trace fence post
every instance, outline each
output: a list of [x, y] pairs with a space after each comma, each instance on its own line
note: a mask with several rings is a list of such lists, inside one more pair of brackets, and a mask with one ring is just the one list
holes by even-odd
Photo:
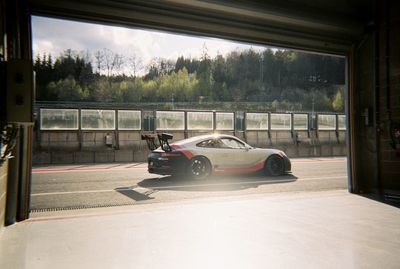
[[118, 117], [119, 119], [118, 114], [118, 110], [115, 110], [115, 126], [114, 130], [115, 140], [115, 149], [119, 150], [119, 130]]
[[81, 108], [78, 108], [78, 139], [79, 149], [81, 152], [82, 148], [83, 141], [82, 128], [82, 117]]
[[41, 148], [41, 109], [39, 108], [37, 108], [36, 119], [35, 118], [35, 123], [34, 127], [35, 133], [36, 146], [39, 148]]
[[233, 132], [234, 136], [237, 136], [236, 127], [236, 111], [234, 111], [233, 114]]
[[184, 114], [184, 137], [185, 139], [188, 138], [188, 125], [187, 116], [187, 112], [185, 109]]
[[340, 143], [339, 138], [339, 121], [338, 119], [339, 117], [337, 113], [335, 116], [336, 127], [335, 125], [335, 131], [336, 139], [338, 144]]
[[271, 113], [269, 112], [267, 112], [268, 116], [268, 137], [271, 141]]
[[[291, 134], [292, 140], [294, 137], [294, 113], [290, 113], [291, 117], [290, 120]], [[297, 142], [297, 139], [296, 140]]]
[[242, 120], [241, 125], [243, 132], [243, 136], [246, 143], [247, 141], [247, 112], [243, 112], [243, 116]]
[[212, 111], [213, 115], [213, 131], [215, 134], [216, 130], [216, 111], [214, 110]]
[[150, 121], [150, 130], [154, 132], [155, 131], [156, 131], [158, 126], [157, 125], [157, 113], [156, 111], [152, 111], [152, 115]]

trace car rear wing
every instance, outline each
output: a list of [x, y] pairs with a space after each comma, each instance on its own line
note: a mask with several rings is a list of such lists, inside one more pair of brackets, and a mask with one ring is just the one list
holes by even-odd
[[[155, 134], [151, 133], [152, 134], [142, 134], [141, 137], [142, 140], [146, 140], [148, 148], [152, 151], [159, 147], [166, 152], [168, 152], [172, 151], [172, 149], [169, 144], [169, 141], [167, 140], [171, 140], [173, 137], [173, 135], [166, 133], [159, 134]], [[156, 137], [157, 137], [159, 142], [159, 146], [158, 146], [156, 141]]]
[[172, 149], [169, 144], [168, 140], [172, 139], [173, 137], [173, 135], [165, 133], [162, 133], [157, 135], [160, 143], [161, 148], [166, 152], [168, 152], [172, 151]]
[[149, 150], [153, 151], [154, 150], [158, 147], [155, 140], [156, 136], [155, 134], [142, 134], [141, 137], [142, 140], [146, 140], [147, 145], [149, 149]]

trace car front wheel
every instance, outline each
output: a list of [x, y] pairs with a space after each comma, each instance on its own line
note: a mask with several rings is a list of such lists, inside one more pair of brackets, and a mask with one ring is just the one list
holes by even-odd
[[207, 158], [203, 157], [196, 157], [191, 160], [191, 161], [187, 171], [188, 176], [195, 179], [203, 179], [208, 177], [211, 173], [211, 164], [209, 160]]
[[267, 175], [274, 176], [278, 176], [283, 174], [284, 172], [284, 162], [282, 158], [280, 156], [276, 155], [271, 155], [267, 160], [265, 165], [264, 170]]

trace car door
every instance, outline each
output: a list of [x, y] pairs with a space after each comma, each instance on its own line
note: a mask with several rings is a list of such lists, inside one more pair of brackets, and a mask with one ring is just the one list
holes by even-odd
[[224, 157], [224, 166], [229, 167], [246, 167], [250, 166], [254, 164], [258, 161], [258, 157], [252, 153], [252, 149], [244, 144], [240, 141], [234, 138], [230, 137], [222, 137], [221, 140]]
[[207, 157], [211, 162], [214, 168], [217, 168], [223, 166], [227, 166], [229, 163], [228, 159], [229, 155], [229, 151], [225, 150], [227, 149], [223, 147], [223, 144], [220, 138], [211, 138], [213, 139], [208, 139], [201, 142], [196, 145], [197, 146], [196, 151], [197, 155], [202, 155]]

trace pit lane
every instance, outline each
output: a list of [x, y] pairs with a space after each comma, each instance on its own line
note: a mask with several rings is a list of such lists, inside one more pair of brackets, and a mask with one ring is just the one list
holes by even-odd
[[147, 163], [101, 164], [46, 166], [34, 167], [32, 171], [31, 207], [31, 213], [64, 210], [116, 206], [177, 201], [184, 201], [190, 199], [247, 195], [268, 195], [272, 193], [334, 190], [347, 188], [347, 171], [346, 158], [308, 158], [306, 159], [292, 159], [292, 174], [276, 177], [267, 177], [259, 174], [230, 176], [220, 175], [215, 175], [205, 180], [191, 180], [168, 176], [159, 176], [147, 173]]

